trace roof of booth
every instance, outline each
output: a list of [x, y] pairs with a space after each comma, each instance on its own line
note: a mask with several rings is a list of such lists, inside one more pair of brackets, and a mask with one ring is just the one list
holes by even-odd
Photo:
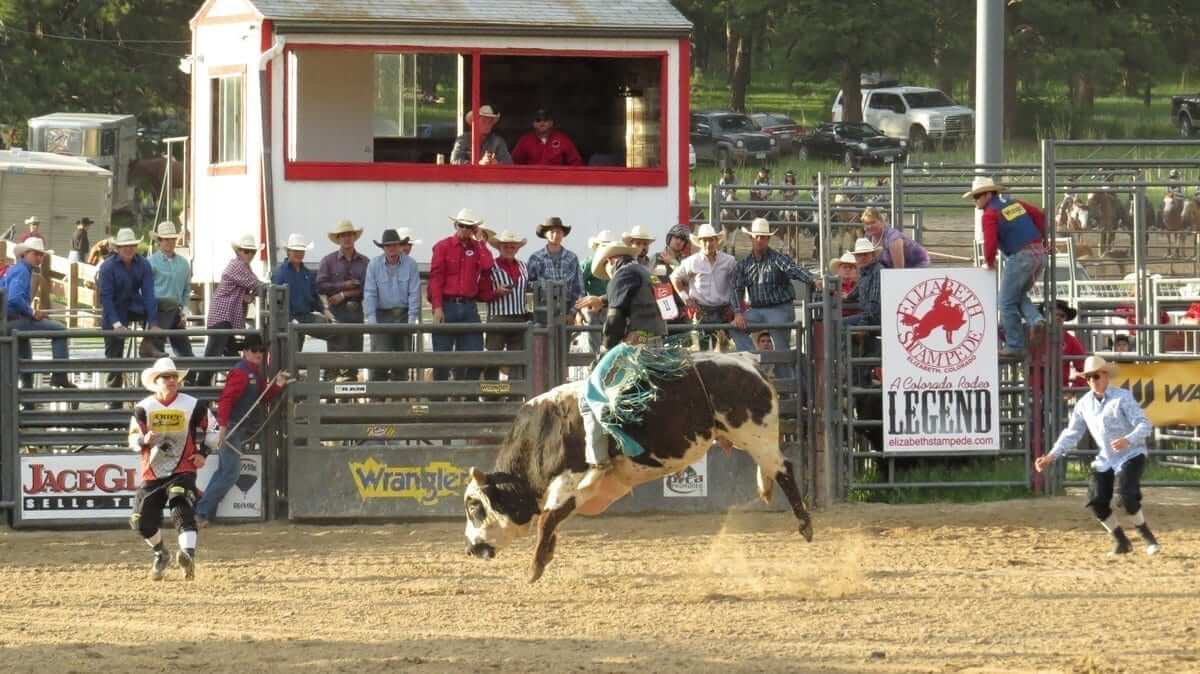
[[692, 24], [666, 0], [248, 0], [267, 19], [272, 20], [278, 32], [432, 33], [441, 34], [546, 35], [646, 37], [682, 37], [690, 34]]

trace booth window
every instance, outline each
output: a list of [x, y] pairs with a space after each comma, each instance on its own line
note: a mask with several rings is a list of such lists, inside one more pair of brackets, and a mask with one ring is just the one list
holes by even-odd
[[244, 108], [243, 104], [244, 76], [241, 72], [236, 74], [225, 74], [211, 79], [211, 146], [210, 163], [215, 164], [235, 164], [244, 162], [243, 141]]

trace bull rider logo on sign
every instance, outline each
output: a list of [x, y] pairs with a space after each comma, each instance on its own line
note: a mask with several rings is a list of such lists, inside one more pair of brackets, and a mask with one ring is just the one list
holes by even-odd
[[885, 451], [951, 451], [972, 450], [991, 451], [999, 449], [999, 401], [995, 275], [980, 268], [886, 270], [882, 271], [881, 306], [882, 373], [884, 441]]

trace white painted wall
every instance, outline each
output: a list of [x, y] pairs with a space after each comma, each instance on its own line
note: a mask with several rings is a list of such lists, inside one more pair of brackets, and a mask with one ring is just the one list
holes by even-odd
[[323, 50], [319, 52], [298, 53], [297, 124], [295, 128], [297, 161], [373, 162], [374, 54], [369, 51], [345, 51]]

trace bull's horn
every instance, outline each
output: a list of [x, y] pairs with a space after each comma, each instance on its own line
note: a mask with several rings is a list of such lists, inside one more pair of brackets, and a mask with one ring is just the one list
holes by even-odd
[[487, 477], [485, 473], [472, 466], [469, 470], [469, 473], [472, 481], [482, 488], [487, 482]]

